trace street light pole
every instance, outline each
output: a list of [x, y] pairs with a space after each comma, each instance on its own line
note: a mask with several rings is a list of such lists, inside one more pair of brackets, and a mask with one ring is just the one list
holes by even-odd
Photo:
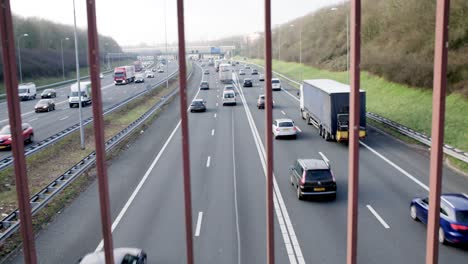
[[25, 33], [25, 34], [19, 36], [18, 39], [18, 53], [19, 65], [20, 79], [20, 83], [23, 83], [22, 72], [21, 57], [20, 42], [21, 38], [30, 36], [27, 34], [29, 33]]
[[169, 87], [169, 83], [168, 74], [169, 76], [168, 69], [168, 51], [167, 34], [167, 21], [166, 12], [167, 14], [166, 5], [166, 0], [164, 2], [164, 16], [165, 24], [164, 22], [165, 30], [165, 41], [166, 65], [166, 86], [167, 90]]
[[86, 149], [85, 148], [84, 134], [84, 130], [82, 116], [82, 102], [81, 98], [82, 98], [80, 82], [80, 69], [79, 65], [78, 46], [78, 39], [77, 34], [76, 17], [75, 4], [75, 0], [73, 0], [73, 5], [74, 27], [74, 36], [75, 48], [76, 70], [76, 75], [78, 90], [79, 106], [79, 113], [80, 135], [80, 145], [82, 150]]
[[64, 61], [63, 46], [63, 40], [69, 40], [69, 39], [67, 36], [65, 39], [61, 39], [60, 41], [61, 45], [61, 50], [62, 66], [63, 80], [65, 80], [64, 65]]

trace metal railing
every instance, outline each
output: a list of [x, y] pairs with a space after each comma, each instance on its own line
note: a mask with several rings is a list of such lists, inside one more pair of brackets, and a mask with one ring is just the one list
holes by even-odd
[[[36, 214], [45, 206], [50, 202], [81, 175], [94, 165], [96, 160], [95, 153], [94, 151], [79, 161], [69, 169], [55, 179], [45, 187], [32, 196], [29, 201], [32, 209], [32, 215]], [[134, 121], [111, 138], [105, 142], [105, 146], [106, 152], [110, 151], [123, 140], [129, 136], [156, 112], [160, 109], [178, 93], [178, 89], [173, 89], [170, 93], [162, 98], [158, 102]], [[19, 214], [19, 209], [16, 209], [0, 221], [0, 242], [1, 242], [8, 238], [17, 231], [20, 225]], [[153, 89], [163, 84], [165, 82], [160, 82], [152, 87]], [[188, 80], [191, 76], [193, 71], [193, 67], [192, 70], [187, 78]], [[176, 77], [172, 73], [171, 78]], [[148, 93], [149, 91], [144, 91], [144, 93]]]
[[[42, 150], [46, 148], [52, 144], [59, 141], [68, 135], [80, 129], [79, 122], [41, 141], [25, 147], [25, 155], [28, 156]], [[175, 71], [167, 77], [157, 83], [150, 86], [150, 88], [140, 92], [122, 101], [111, 106], [105, 110], [103, 114], [106, 115], [111, 113], [117, 110], [136, 99], [144, 95], [156, 87], [166, 82], [167, 78], [170, 79], [177, 75], [178, 71]], [[4, 170], [13, 164], [13, 158], [11, 155], [0, 160], [0, 171]], [[83, 120], [83, 127], [93, 122], [93, 117], [88, 118]]]
[[[0, 28], [6, 91], [9, 109], [8, 113], [12, 134], [12, 147], [16, 180], [16, 188], [20, 213], [19, 215], [24, 256], [24, 262], [33, 264], [37, 263], [34, 235], [32, 224], [31, 205], [29, 201], [29, 190], [21, 127], [21, 112], [17, 90], [18, 86], [12, 16], [10, 0], [0, 0]], [[440, 212], [440, 193], [441, 189], [445, 102], [448, 44], [448, 27], [450, 0], [437, 0], [435, 38], [433, 111], [432, 116], [432, 144], [431, 149], [429, 207], [426, 249], [426, 264], [438, 263], [438, 235]], [[350, 100], [350, 123], [349, 152], [347, 234], [347, 264], [357, 264], [357, 236], [359, 156], [358, 135], [359, 106], [360, 56], [361, 0], [350, 0], [350, 22], [351, 36], [350, 81], [351, 85]], [[102, 101], [99, 77], [99, 59], [98, 37], [96, 23], [96, 0], [86, 0], [87, 13], [88, 55], [93, 97], [96, 101], [92, 106], [94, 120], [93, 124], [96, 150], [96, 163], [101, 214], [101, 229], [103, 233], [105, 262], [109, 264], [114, 263], [108, 182], [105, 160], [105, 146]], [[180, 75], [179, 82], [182, 137], [182, 153], [184, 182], [184, 198], [186, 254], [188, 264], [194, 263], [192, 229], [192, 219], [188, 125], [186, 109], [187, 101], [186, 88], [184, 6], [184, 0], [177, 0], [178, 39], [180, 64], [179, 69]], [[274, 254], [273, 203], [272, 178], [273, 156], [271, 128], [272, 110], [269, 106], [272, 100], [271, 82], [267, 82], [266, 89], [265, 133], [267, 149], [266, 157], [267, 161], [266, 202], [266, 242], [267, 264], [275, 263]], [[272, 75], [271, 36], [271, 0], [264, 0], [266, 80], [271, 79]]]
[[[409, 137], [427, 146], [431, 147], [431, 138], [423, 133], [416, 131], [403, 125], [374, 113], [370, 112], [366, 112], [367, 118], [387, 126], [395, 130], [401, 134]], [[443, 144], [443, 152], [448, 155], [461, 161], [468, 163], [468, 153], [462, 150], [447, 144]], [[286, 76], [280, 73], [273, 71], [274, 74], [282, 79], [286, 80], [291, 83], [295, 84], [299, 86], [301, 83]], [[263, 66], [256, 64], [250, 63], [258, 67], [263, 68]]]

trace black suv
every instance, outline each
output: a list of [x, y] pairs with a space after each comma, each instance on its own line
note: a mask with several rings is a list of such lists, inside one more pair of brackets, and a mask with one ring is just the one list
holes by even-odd
[[329, 163], [325, 162], [324, 160], [312, 159], [298, 159], [293, 166], [290, 167], [290, 178], [292, 186], [296, 189], [297, 196], [299, 200], [304, 199], [304, 196], [314, 196], [318, 195], [320, 196], [325, 195], [330, 196], [333, 201], [336, 197], [337, 186], [336, 181], [331, 171]]
[[251, 79], [245, 78], [247, 79], [244, 79], [243, 83], [243, 87], [253, 87], [253, 84]]
[[209, 83], [206, 81], [202, 81], [200, 85], [200, 90], [209, 90]]

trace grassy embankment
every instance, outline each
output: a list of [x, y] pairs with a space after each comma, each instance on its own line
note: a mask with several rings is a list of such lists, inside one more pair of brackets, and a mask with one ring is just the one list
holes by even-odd
[[[70, 135], [44, 150], [26, 158], [30, 193], [34, 194], [43, 188], [54, 179], [71, 167], [94, 150], [94, 137], [92, 123], [85, 128], [85, 135], [86, 149], [80, 150], [79, 131]], [[104, 117], [105, 123], [105, 136], [106, 140], [112, 137], [139, 117], [173, 89], [178, 86], [178, 78], [171, 80], [168, 90], [164, 84], [154, 90], [148, 95], [137, 99], [123, 107], [117, 111]], [[34, 218], [34, 229], [37, 231], [53, 219], [53, 217], [92, 183], [96, 177], [94, 167], [79, 177], [50, 203], [37, 214]], [[8, 213], [17, 208], [16, 190], [14, 185], [15, 181], [13, 168], [11, 167], [0, 172], [0, 216], [1, 219]], [[159, 114], [164, 108], [158, 111], [142, 125], [141, 129], [136, 129], [134, 133], [128, 138], [122, 142], [107, 155], [107, 159], [110, 160], [122, 150], [126, 148], [131, 141], [138, 137], [140, 131], [145, 129]], [[4, 244], [0, 244], [0, 259], [16, 248], [21, 241], [19, 234], [15, 234], [7, 240]], [[191, 65], [189, 65], [188, 73], [190, 71]]]
[[[367, 92], [367, 111], [375, 113], [430, 136], [431, 133], [432, 103], [432, 91], [391, 82], [364, 71], [361, 74], [361, 87]], [[468, 115], [468, 100], [464, 99], [461, 94], [451, 93], [446, 99], [445, 132], [445, 143], [456, 147], [468, 152], [468, 131], [466, 118]], [[313, 79], [322, 78], [333, 79], [344, 83], [348, 83], [347, 79], [348, 77], [346, 72], [334, 72], [315, 68], [296, 63], [279, 61], [273, 60], [273, 67], [274, 70], [287, 76], [295, 80], [300, 80], [302, 71], [303, 79]], [[450, 158], [451, 163], [465, 172], [468, 172], [468, 164], [458, 160]], [[263, 60], [254, 59], [250, 61], [260, 65], [265, 65]], [[393, 132], [394, 136], [401, 134]]]

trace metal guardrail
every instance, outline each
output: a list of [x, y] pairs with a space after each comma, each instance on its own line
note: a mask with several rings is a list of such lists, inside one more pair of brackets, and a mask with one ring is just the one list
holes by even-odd
[[[59, 176], [44, 188], [32, 196], [30, 200], [32, 215], [37, 213], [45, 206], [57, 195], [94, 164], [96, 159], [95, 153], [94, 151], [78, 162], [64, 173]], [[110, 151], [110, 150], [127, 137], [157, 111], [164, 106], [167, 101], [177, 94], [179, 90], [176, 88], [171, 91], [171, 93], [165, 96], [141, 116], [115, 135], [105, 143], [106, 152]], [[0, 221], [0, 242], [3, 241], [9, 237], [20, 227], [19, 215], [20, 211], [17, 209], [11, 213]], [[152, 86], [153, 89], [164, 83], [160, 82]], [[187, 78], [188, 80], [190, 78], [193, 72], [193, 67]], [[170, 77], [170, 78], [174, 78], [174, 72]], [[143, 93], [147, 93], [151, 90], [148, 90]]]
[[[367, 112], [366, 116], [370, 119], [385, 125], [395, 130], [400, 133], [409, 137], [417, 141], [430, 147], [431, 145], [431, 138], [424, 134], [416, 131], [412, 129], [393, 121], [371, 112]], [[468, 153], [447, 144], [443, 144], [443, 149], [444, 153], [452, 157], [465, 162], [468, 163]], [[282, 74], [273, 71], [274, 74], [294, 84], [301, 85], [300, 83], [295, 80], [289, 78]], [[258, 66], [256, 67], [264, 68], [263, 66], [251, 63], [249, 63]]]
[[[35, 144], [29, 146], [25, 148], [25, 156], [27, 156], [37, 152], [60, 140], [66, 136], [78, 130], [79, 128], [79, 123], [77, 123]], [[108, 108], [104, 111], [104, 115], [111, 113], [116, 110], [128, 103], [145, 94], [155, 87], [156, 87], [165, 82], [167, 78], [172, 79], [179, 71], [175, 71], [166, 78], [157, 83], [152, 85], [152, 87], [136, 94]], [[0, 160], [0, 171], [7, 168], [13, 164], [13, 158], [11, 155]], [[91, 123], [94, 118], [90, 117], [83, 120], [83, 125], [87, 125]]]

